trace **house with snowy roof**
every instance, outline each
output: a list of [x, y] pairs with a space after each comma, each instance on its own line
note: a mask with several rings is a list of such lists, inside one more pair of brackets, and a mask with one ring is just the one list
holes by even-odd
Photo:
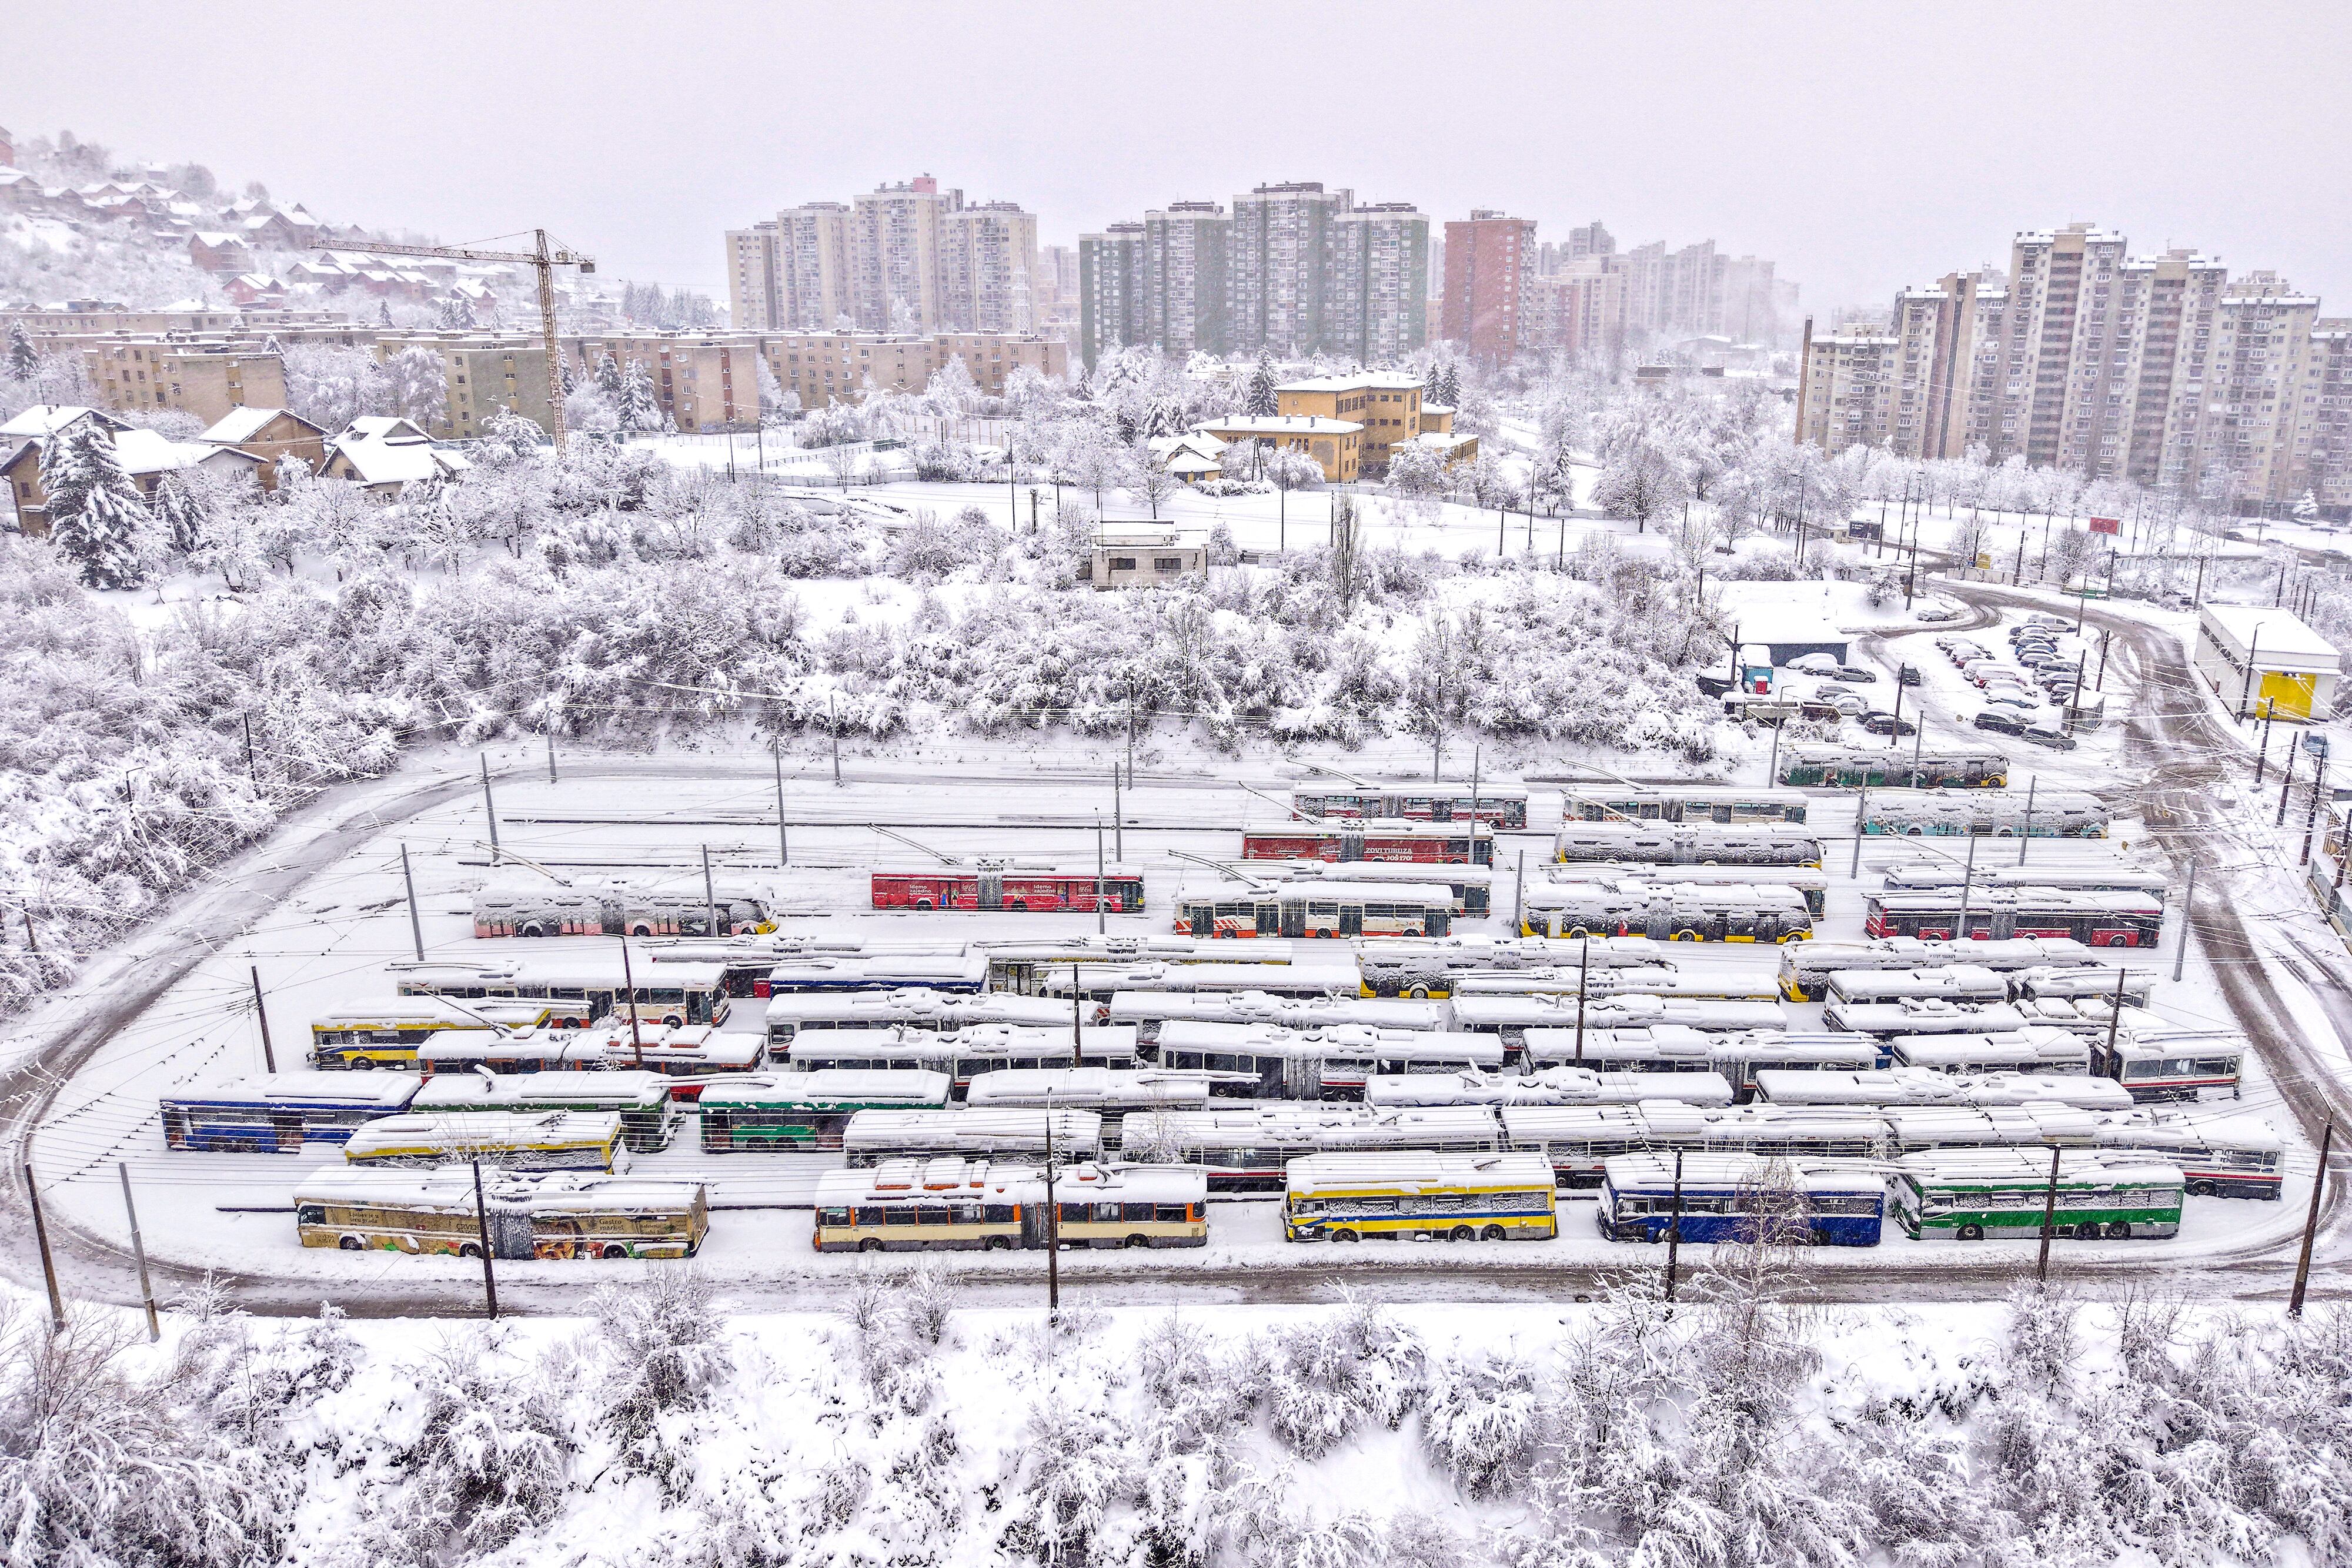
[[39, 181], [24, 171], [13, 167], [0, 166], [0, 206], [16, 210], [31, 210], [46, 204]]
[[[301, 459], [314, 475], [326, 466], [328, 433], [320, 426], [282, 408], [244, 406], [234, 409], [198, 436], [199, 441], [239, 449], [262, 460], [273, 470], [278, 459], [291, 455]], [[271, 471], [265, 476], [266, 483], [274, 488], [276, 476]]]
[[404, 485], [425, 480], [455, 478], [470, 465], [462, 454], [441, 446], [414, 421], [392, 416], [363, 416], [353, 421], [327, 443], [322, 476], [359, 485], [371, 499], [386, 502], [395, 499]]
[[1206, 540], [1202, 536], [1182, 534], [1174, 525], [1145, 522], [1116, 522], [1098, 525], [1091, 540], [1087, 560], [1080, 567], [1080, 578], [1098, 590], [1168, 585], [1204, 573], [1207, 564]]
[[265, 273], [245, 273], [230, 279], [225, 287], [225, 292], [233, 302], [243, 308], [267, 309], [283, 307], [288, 294], [287, 286]]
[[253, 264], [252, 253], [245, 240], [236, 235], [221, 231], [198, 231], [188, 237], [190, 261], [200, 269], [215, 273], [243, 273], [250, 270]]
[[84, 418], [95, 419], [110, 434], [116, 460], [144, 498], [152, 500], [162, 479], [172, 472], [198, 466], [226, 475], [246, 474], [262, 479], [263, 460], [240, 449], [198, 441], [176, 442], [152, 431], [131, 427], [100, 411], [39, 405], [51, 411], [45, 420], [48, 429], [24, 441], [0, 466], [0, 483], [7, 486], [20, 531], [29, 537], [46, 537], [49, 529], [47, 497], [40, 474], [42, 452], [66, 430]]
[[1147, 444], [1155, 464], [1172, 476], [1189, 485], [1219, 476], [1223, 471], [1220, 455], [1229, 444], [1213, 435], [1198, 430], [1179, 434], [1149, 438]]

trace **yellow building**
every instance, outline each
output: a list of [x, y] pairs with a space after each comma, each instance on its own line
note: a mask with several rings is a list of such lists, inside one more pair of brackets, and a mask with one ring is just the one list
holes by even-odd
[[1375, 473], [1385, 471], [1392, 446], [1423, 433], [1423, 382], [1412, 375], [1399, 371], [1369, 371], [1349, 375], [1316, 378], [1276, 386], [1277, 413], [1355, 423], [1361, 427], [1358, 455], [1362, 465]]
[[1362, 461], [1361, 441], [1365, 427], [1355, 421], [1313, 415], [1286, 414], [1269, 417], [1239, 416], [1204, 423], [1196, 428], [1224, 442], [1262, 441], [1274, 447], [1304, 453], [1318, 464], [1327, 483], [1353, 482], [1359, 476]]

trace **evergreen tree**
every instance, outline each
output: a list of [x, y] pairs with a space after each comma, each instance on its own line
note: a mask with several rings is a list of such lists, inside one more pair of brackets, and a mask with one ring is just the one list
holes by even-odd
[[616, 406], [621, 428], [625, 431], [651, 432], [664, 429], [666, 419], [656, 396], [651, 373], [641, 361], [633, 359], [629, 363]]
[[283, 358], [284, 349], [273, 333], [266, 337], [264, 347], [264, 353]]
[[453, 296], [440, 304], [436, 319], [436, 329], [446, 330], [468, 330], [475, 325], [471, 308], [462, 298]]
[[11, 322], [8, 333], [8, 375], [18, 382], [30, 381], [38, 369], [38, 357], [28, 332], [21, 319]]
[[389, 328], [394, 325], [389, 308], [388, 299], [379, 299], [378, 326]]
[[617, 412], [621, 408], [624, 392], [624, 377], [620, 367], [610, 351], [601, 355], [595, 367], [594, 376], [596, 386]]
[[1443, 405], [1458, 409], [1460, 405], [1460, 385], [1457, 373], [1454, 366], [1449, 363], [1444, 369], [1440, 379], [1438, 402]]
[[135, 588], [144, 577], [140, 538], [149, 525], [147, 508], [115, 453], [111, 433], [95, 419], [81, 419], [52, 437], [41, 457], [42, 484], [48, 497], [51, 539], [60, 552], [77, 563], [85, 585], [99, 589]]
[[1439, 394], [1443, 381], [1442, 367], [1433, 358], [1426, 369], [1423, 386], [1423, 401], [1432, 402], [1444, 402]]
[[560, 390], [567, 397], [576, 387], [575, 375], [567, 350], [558, 347], [558, 369]]
[[184, 556], [196, 550], [204, 539], [205, 526], [204, 509], [179, 472], [165, 474], [157, 487], [152, 508], [158, 523], [168, 532], [172, 549]]
[[1270, 351], [1262, 349], [1251, 374], [1247, 387], [1244, 412], [1248, 417], [1262, 418], [1275, 416], [1278, 410], [1275, 366]]

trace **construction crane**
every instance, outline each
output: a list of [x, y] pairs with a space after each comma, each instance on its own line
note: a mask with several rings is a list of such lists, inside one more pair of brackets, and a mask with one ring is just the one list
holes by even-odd
[[321, 251], [348, 250], [358, 254], [419, 256], [526, 265], [535, 268], [545, 350], [553, 440], [560, 452], [566, 435], [552, 279], [554, 267], [575, 266], [583, 276], [595, 272], [593, 257], [551, 242], [546, 230], [534, 229], [535, 249], [530, 252], [500, 251], [466, 246], [456, 247], [385, 243], [316, 246]]

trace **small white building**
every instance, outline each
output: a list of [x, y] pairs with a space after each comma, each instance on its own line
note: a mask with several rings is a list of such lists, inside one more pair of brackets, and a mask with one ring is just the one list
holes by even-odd
[[361, 416], [328, 442], [322, 476], [357, 483], [373, 500], [388, 501], [397, 498], [404, 485], [424, 480], [455, 478], [470, 465], [459, 452], [443, 447], [415, 422], [393, 416]]
[[2278, 607], [2209, 604], [2202, 608], [2194, 655], [2195, 667], [2226, 705], [2242, 716], [2272, 716], [2304, 723], [2332, 712], [2341, 660], [2334, 645], [2294, 614]]
[[1098, 590], [1168, 585], [1206, 572], [1207, 554], [1205, 539], [1181, 535], [1172, 524], [1108, 523], [1098, 527], [1089, 551], [1087, 580]]

